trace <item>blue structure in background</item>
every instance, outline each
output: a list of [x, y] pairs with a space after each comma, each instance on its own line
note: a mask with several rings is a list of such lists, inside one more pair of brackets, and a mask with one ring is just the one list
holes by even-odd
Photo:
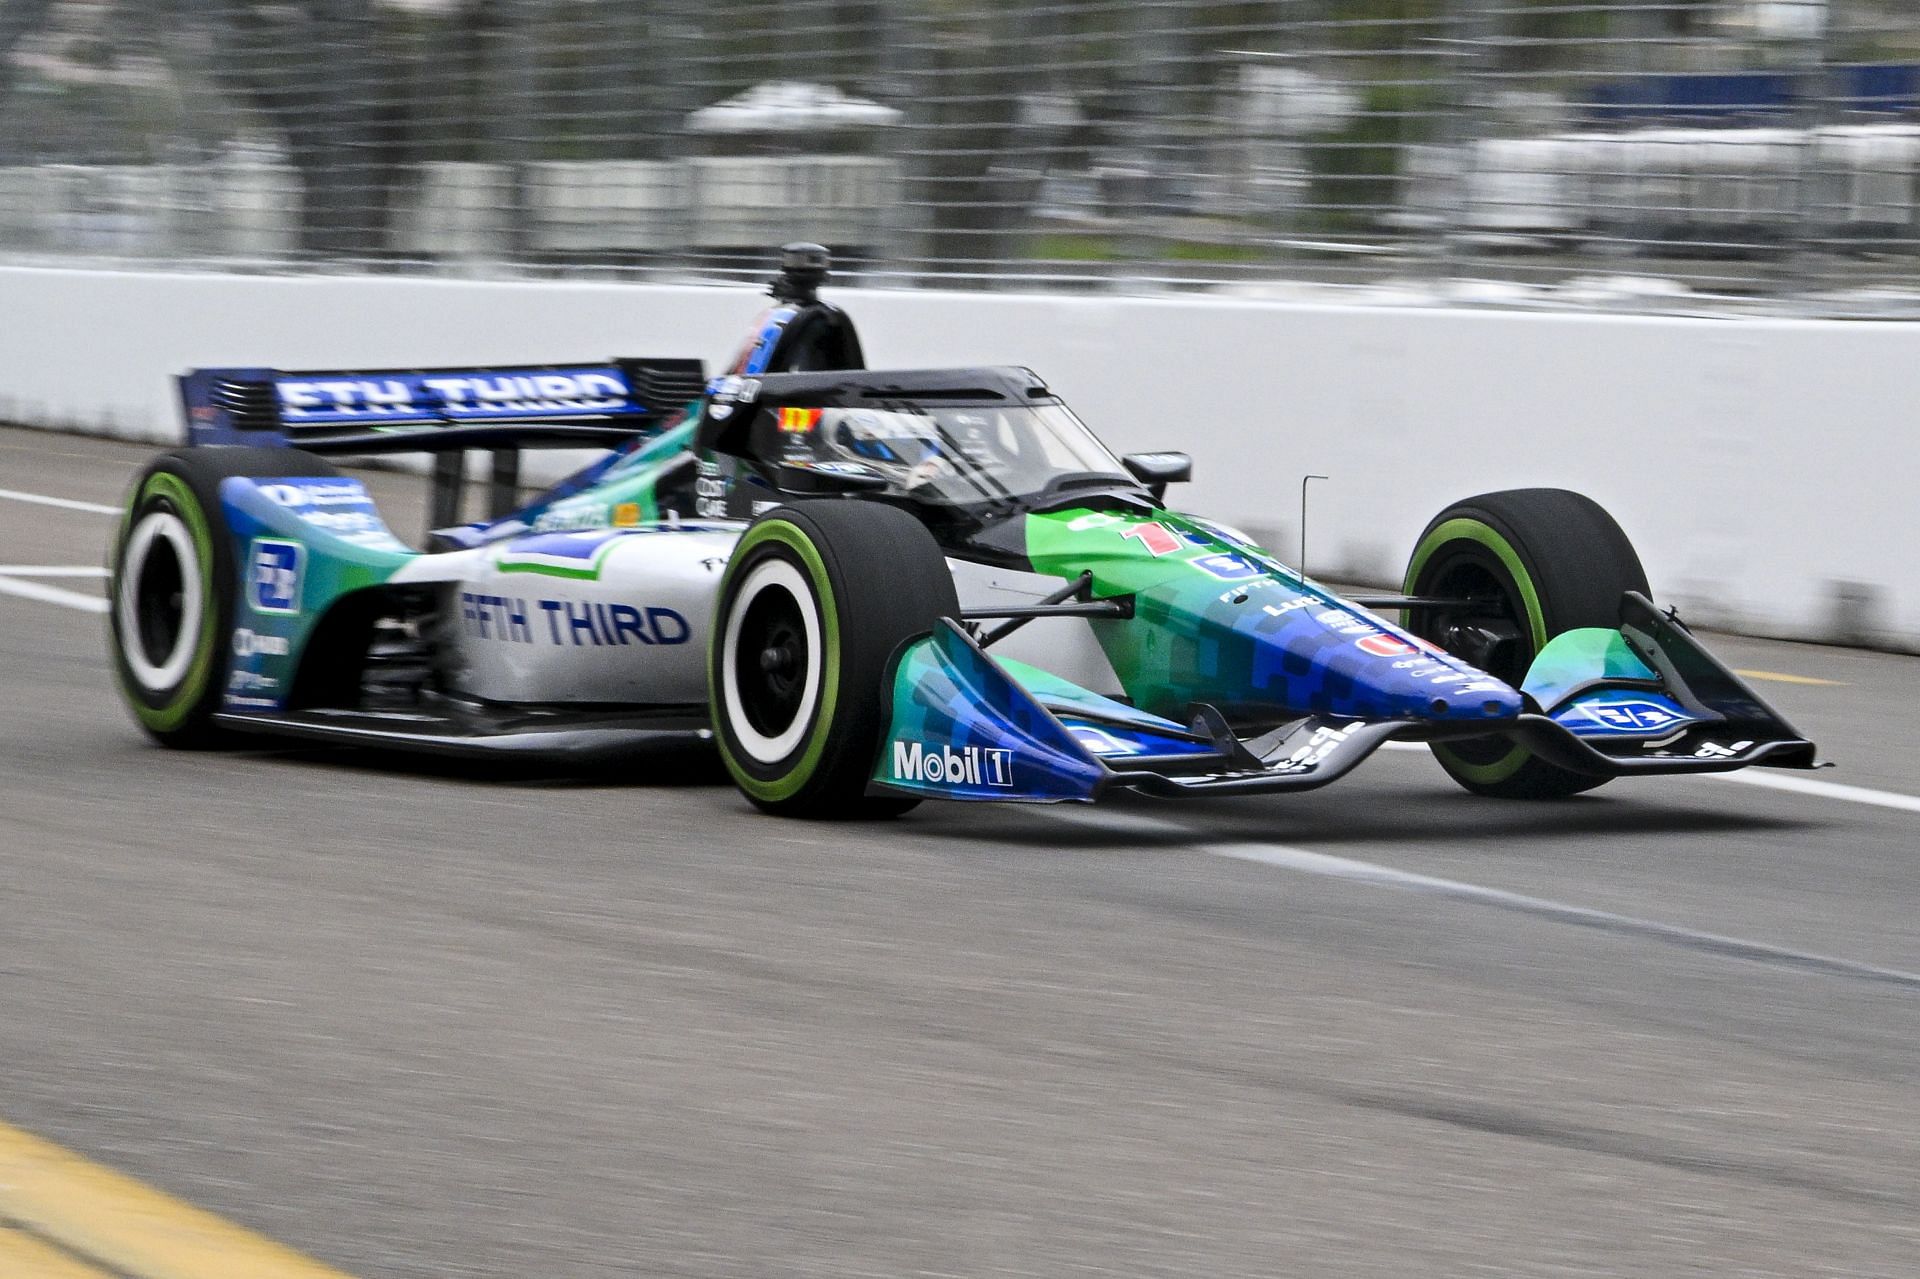
[[1842, 112], [1920, 117], [1920, 64], [1857, 64], [1828, 67], [1825, 72], [1773, 71], [1639, 75], [1593, 85], [1579, 101], [1576, 117], [1582, 126], [1610, 128], [1647, 124], [1713, 124], [1734, 127], [1780, 122], [1795, 115], [1807, 101], [1829, 97]]

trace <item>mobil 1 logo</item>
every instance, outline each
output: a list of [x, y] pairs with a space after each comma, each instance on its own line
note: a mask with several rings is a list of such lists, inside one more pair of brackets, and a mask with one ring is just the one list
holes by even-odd
[[1013, 786], [1011, 750], [970, 745], [957, 749], [947, 744], [930, 749], [922, 743], [896, 740], [892, 744], [892, 773], [895, 781], [1009, 788]]

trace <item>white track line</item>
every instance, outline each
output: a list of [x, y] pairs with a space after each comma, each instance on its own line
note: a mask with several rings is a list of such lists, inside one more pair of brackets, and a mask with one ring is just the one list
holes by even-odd
[[1911, 795], [1827, 782], [1792, 774], [1749, 770], [1733, 773], [1705, 774], [1704, 778], [1738, 783], [1809, 796], [1920, 813], [1920, 796]]
[[1696, 930], [1659, 922], [1287, 847], [1237, 844], [1200, 847], [1212, 855], [1353, 882], [1420, 892], [1492, 906], [1610, 932], [1647, 937], [1710, 953], [1919, 988], [1920, 974]]
[[100, 514], [113, 515], [120, 514], [122, 507], [5, 489], [0, 489], [0, 499], [11, 500]]
[[107, 578], [111, 572], [103, 566], [52, 566], [0, 565], [0, 576], [15, 577], [96, 578]]
[[85, 612], [104, 614], [109, 611], [109, 604], [104, 598], [28, 580], [22, 580], [0, 575], [0, 593], [57, 605]]
[[1130, 828], [1141, 833], [1173, 837], [1192, 850], [1214, 856], [1342, 881], [1446, 897], [1623, 935], [1641, 936], [1705, 953], [1920, 989], [1920, 974], [1664, 923], [1286, 846], [1248, 843], [1214, 844], [1184, 842], [1191, 832], [1172, 822], [1126, 815], [1117, 823], [1062, 810], [1055, 814], [1077, 825], [1120, 833]]
[[[1901, 811], [1920, 813], [1920, 796], [1822, 781], [1792, 773], [1754, 768], [1735, 772], [1692, 774], [1688, 780], [1725, 781], [1824, 799], [1886, 808]], [[1427, 752], [1429, 748], [1423, 743], [1389, 741], [1383, 744], [1383, 750]]]

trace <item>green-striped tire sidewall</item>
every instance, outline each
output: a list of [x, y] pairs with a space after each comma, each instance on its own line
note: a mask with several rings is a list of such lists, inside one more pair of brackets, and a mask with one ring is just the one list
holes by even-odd
[[110, 614], [116, 645], [139, 642], [137, 636], [121, 635], [121, 595], [132, 585], [118, 578], [119, 561], [131, 532], [147, 510], [164, 505], [186, 526], [193, 544], [203, 600], [196, 649], [187, 671], [172, 691], [143, 690], [133, 678], [124, 659], [114, 663], [124, 696], [138, 719], [147, 728], [158, 733], [174, 732], [183, 727], [202, 703], [215, 673], [217, 639], [222, 609], [215, 579], [215, 551], [210, 523], [198, 497], [183, 478], [166, 470], [149, 473], [135, 496], [122, 523], [116, 554]]
[[[1402, 591], [1410, 595], [1417, 592], [1416, 584], [1429, 563], [1443, 547], [1460, 541], [1476, 544], [1487, 550], [1504, 568], [1514, 585], [1526, 617], [1534, 654], [1543, 649], [1549, 637], [1538, 590], [1518, 552], [1504, 536], [1482, 520], [1458, 516], [1435, 527], [1421, 540], [1410, 560]], [[1456, 774], [1479, 785], [1493, 785], [1508, 780], [1531, 759], [1531, 752], [1516, 744], [1493, 761], [1475, 764], [1446, 745], [1435, 743], [1432, 748]]]
[[[708, 659], [711, 709], [717, 742], [727, 770], [744, 793], [764, 803], [780, 803], [800, 793], [818, 770], [827, 749], [841, 690], [841, 641], [839, 611], [829, 572], [817, 548], [803, 530], [786, 520], [772, 519], [754, 524], [743, 537], [731, 558], [719, 592], [723, 607], [711, 629]], [[804, 574], [814, 593], [821, 624], [821, 687], [811, 723], [803, 743], [775, 777], [757, 774], [731, 747], [725, 727], [721, 689], [725, 606], [738, 579], [767, 554], [782, 554]], [[780, 548], [768, 553], [760, 549], [770, 546]]]

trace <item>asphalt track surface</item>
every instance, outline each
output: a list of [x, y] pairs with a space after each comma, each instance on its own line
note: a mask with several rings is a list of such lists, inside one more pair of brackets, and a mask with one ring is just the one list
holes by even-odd
[[[502, 778], [311, 750], [179, 755], [146, 745], [111, 689], [98, 614], [0, 593], [0, 1117], [362, 1276], [1913, 1275], [1920, 1256], [1920, 809], [1886, 806], [1920, 794], [1920, 660], [1723, 638], [1733, 665], [1835, 682], [1762, 686], [1841, 765], [1821, 780], [1870, 789], [1877, 804], [1713, 780], [1625, 781], [1562, 805], [1505, 805], [1460, 794], [1423, 753], [1386, 752], [1338, 787], [1302, 796], [1059, 810], [927, 805], [896, 824], [824, 827], [761, 818], [709, 774]], [[112, 505], [145, 455], [136, 447], [0, 431], [0, 489]], [[0, 563], [49, 567], [98, 565], [112, 517], [0, 497]], [[379, 475], [374, 485], [417, 512], [413, 480]]]

